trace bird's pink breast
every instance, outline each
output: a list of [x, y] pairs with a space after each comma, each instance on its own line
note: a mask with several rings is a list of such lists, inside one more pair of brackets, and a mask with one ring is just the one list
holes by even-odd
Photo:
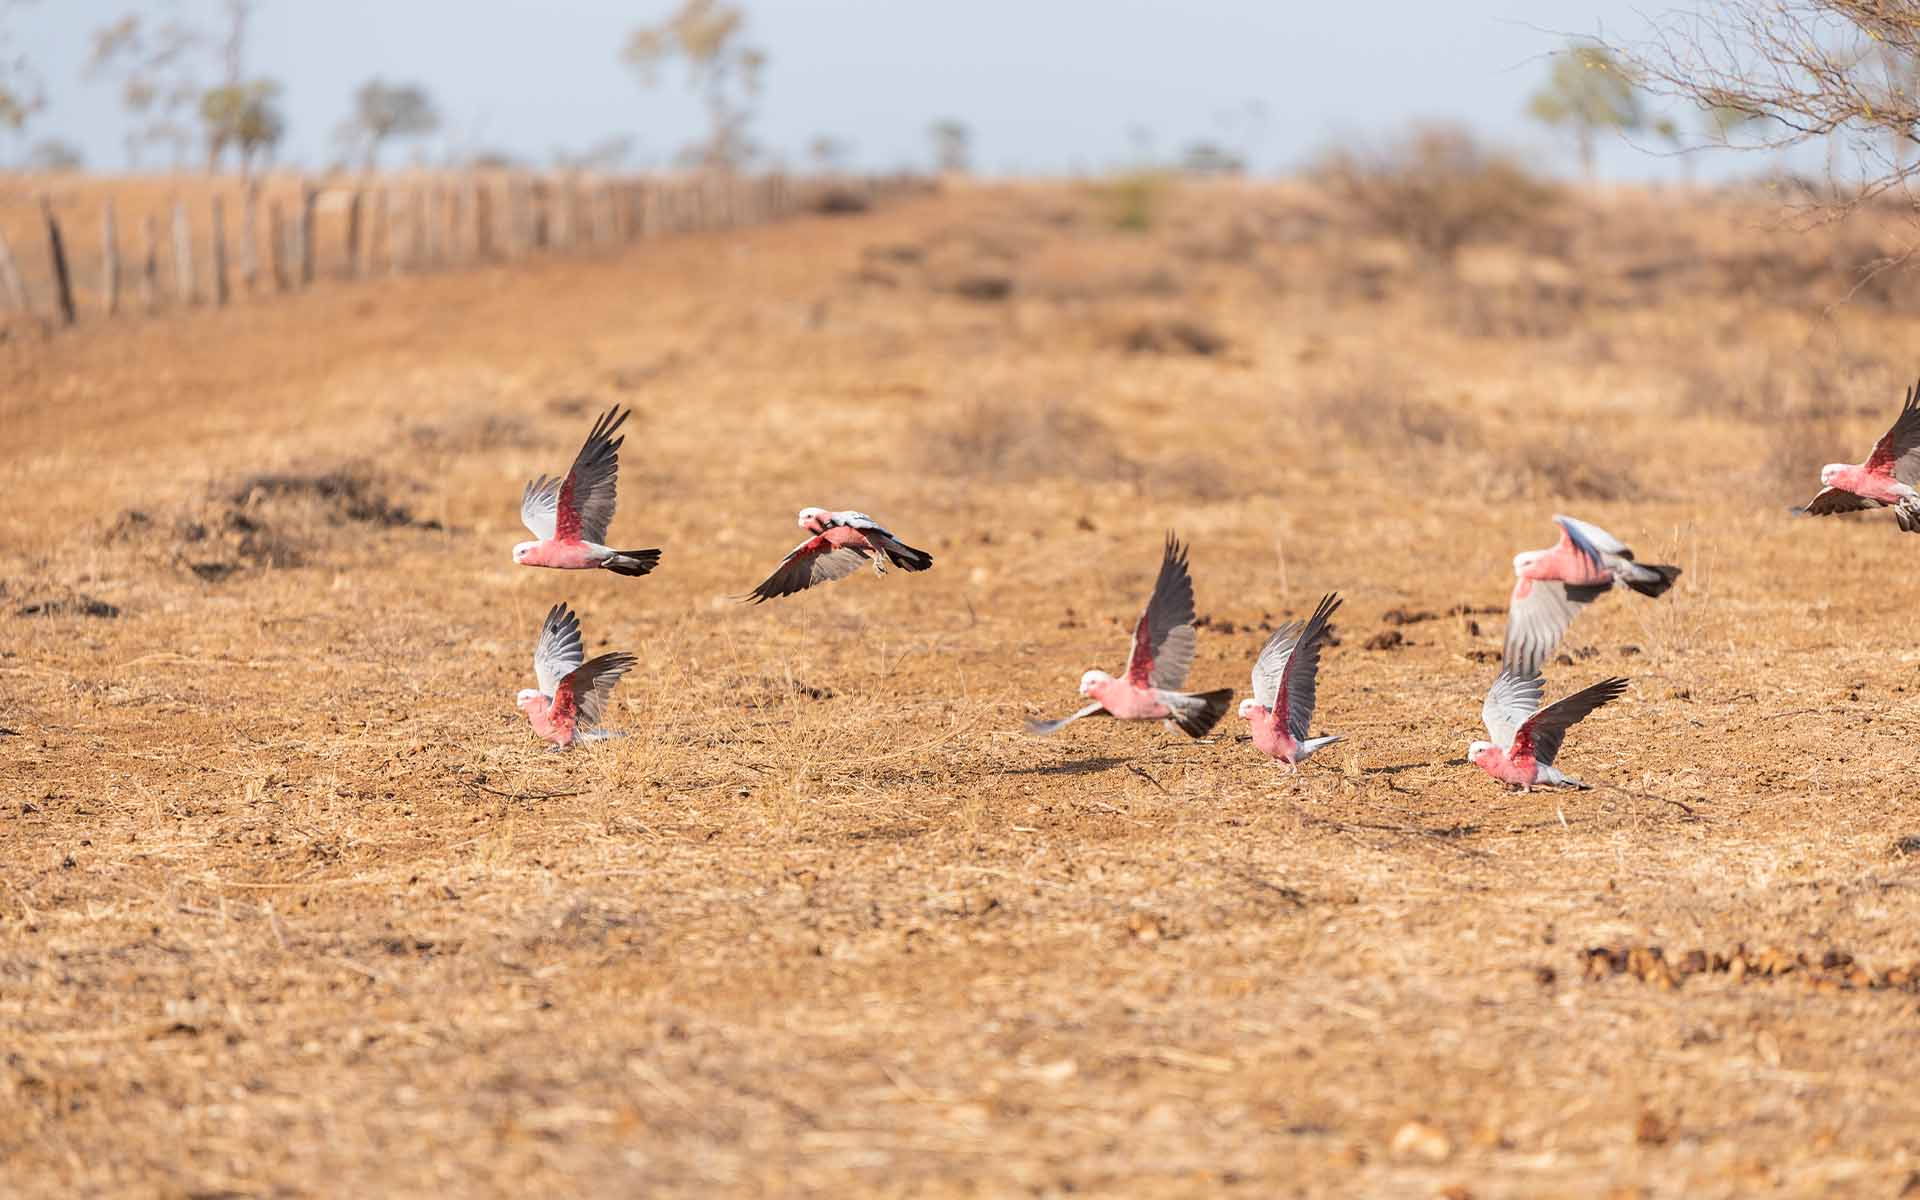
[[864, 533], [860, 530], [844, 526], [837, 526], [825, 531], [822, 535], [829, 544], [837, 548], [848, 547], [860, 549], [873, 549], [872, 544]]
[[1850, 466], [1835, 474], [1832, 486], [1890, 506], [1900, 499], [1902, 494], [1896, 487], [1896, 481], [1889, 475], [1876, 472], [1860, 466]]
[[598, 563], [586, 543], [546, 540], [537, 544], [521, 560], [524, 565], [561, 569], [584, 569], [596, 567]]
[[1578, 586], [1591, 586], [1606, 582], [1612, 577], [1605, 569], [1596, 569], [1591, 561], [1568, 541], [1564, 540], [1535, 562], [1525, 574], [1527, 578], [1543, 581], [1556, 581]]
[[1270, 757], [1289, 762], [1294, 761], [1297, 746], [1277, 715], [1264, 707], [1257, 707], [1249, 717], [1251, 738], [1256, 748]]
[[1535, 765], [1531, 758], [1526, 758], [1520, 763], [1515, 762], [1503, 751], [1497, 747], [1483, 752], [1473, 761], [1491, 776], [1504, 782], [1517, 785], [1529, 785], [1534, 782]]
[[1124, 680], [1113, 679], [1095, 686], [1091, 693], [1113, 717], [1125, 720], [1157, 719], [1167, 717], [1171, 712], [1152, 690], [1135, 688]]

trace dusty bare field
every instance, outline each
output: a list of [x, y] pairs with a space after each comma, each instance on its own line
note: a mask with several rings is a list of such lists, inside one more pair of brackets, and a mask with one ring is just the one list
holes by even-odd
[[[0, 1169], [11, 1196], [884, 1195], [1896, 1196], [1920, 1191], [1920, 997], [1898, 972], [1920, 962], [1920, 802], [1913, 798], [1920, 627], [1907, 568], [1920, 546], [1883, 519], [1790, 520], [1821, 462], [1863, 455], [1916, 371], [1920, 310], [1888, 284], [1835, 310], [1851, 251], [1761, 227], [1757, 209], [1627, 193], [1579, 202], [1528, 233], [1433, 266], [1297, 189], [1170, 196], [1146, 233], [1112, 228], [1113, 197], [1064, 187], [947, 193], [865, 215], [645, 244], [614, 262], [554, 262], [386, 283], [0, 343]], [[1084, 722], [1045, 742], [1018, 733], [1022, 717], [1067, 712], [1082, 669], [1116, 669], [1168, 527], [1191, 539], [1202, 628], [1193, 685], [1240, 689], [1266, 629], [1336, 588], [1349, 598], [1321, 671], [1319, 727], [1350, 736], [1293, 778], [1259, 759], [1232, 718], [1206, 743], [1148, 726]], [[1463, 762], [1497, 645], [1512, 553], [1550, 544], [1555, 510], [1594, 520], [1686, 575], [1663, 601], [1611, 596], [1577, 622], [1552, 694], [1623, 673], [1631, 692], [1573, 731], [1560, 765], [1608, 788], [1572, 795], [1509, 795]], [[566, 464], [597, 410], [633, 404], [614, 541], [667, 551], [643, 580], [512, 567], [521, 483]], [[580, 609], [590, 647], [638, 653], [611, 720], [631, 738], [549, 754], [514, 711], [540, 615], [562, 597]], [[760, 608], [735, 603], [793, 543], [804, 504], [864, 508], [938, 559], [927, 575], [856, 578]]]

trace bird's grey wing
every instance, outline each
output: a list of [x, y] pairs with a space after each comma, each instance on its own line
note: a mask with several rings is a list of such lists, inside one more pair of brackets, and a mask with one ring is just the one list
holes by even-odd
[[1616, 677], [1607, 679], [1559, 700], [1536, 713], [1522, 724], [1516, 735], [1516, 739], [1530, 739], [1532, 755], [1537, 763], [1550, 766], [1557, 755], [1566, 731], [1596, 709], [1622, 695], [1628, 686], [1628, 680]]
[[1884, 460], [1885, 468], [1900, 482], [1912, 485], [1920, 482], [1920, 383], [1906, 391], [1903, 407], [1894, 424], [1876, 446], [1868, 465], [1875, 465], [1876, 460]]
[[841, 579], [855, 571], [869, 557], [864, 551], [847, 547], [835, 548], [825, 536], [815, 536], [795, 547], [769, 577], [743, 599], [756, 603], [792, 594], [817, 584]]
[[1161, 567], [1150, 599], [1136, 631], [1125, 676], [1137, 687], [1177, 691], [1184, 684], [1191, 668], [1196, 644], [1193, 591], [1187, 560], [1188, 551], [1171, 531], [1167, 534]]
[[1567, 534], [1573, 545], [1598, 569], [1606, 569], [1605, 556], [1618, 555], [1631, 559], [1633, 554], [1630, 549], [1611, 534], [1595, 525], [1557, 513], [1553, 519]]
[[1881, 503], [1840, 488], [1824, 487], [1804, 508], [1797, 510], [1800, 515], [1829, 515], [1853, 512], [1882, 507]]
[[1047, 736], [1075, 721], [1102, 711], [1103, 707], [1099, 702], [1093, 702], [1063, 718], [1043, 721], [1028, 719], [1025, 724], [1026, 732], [1038, 736]]
[[1502, 656], [1504, 668], [1522, 676], [1537, 673], [1564, 636], [1576, 615], [1588, 604], [1609, 589], [1610, 583], [1603, 585], [1569, 585], [1559, 581], [1520, 580], [1510, 600], [1506, 638]]
[[631, 653], [618, 652], [600, 655], [578, 667], [565, 678], [564, 685], [571, 690], [575, 706], [577, 728], [590, 729], [599, 726], [614, 686], [622, 676], [637, 665], [637, 659]]
[[1306, 621], [1288, 621], [1275, 629], [1259, 653], [1252, 671], [1252, 692], [1256, 704], [1271, 711], [1275, 706], [1287, 664], [1306, 626]]
[[1280, 695], [1285, 698], [1289, 734], [1296, 741], [1304, 741], [1309, 735], [1309, 728], [1315, 706], [1319, 657], [1331, 616], [1342, 602], [1336, 593], [1324, 595], [1309, 620], [1285, 666]]
[[828, 526], [842, 526], [857, 529], [863, 532], [876, 532], [884, 536], [891, 536], [890, 532], [868, 514], [852, 510], [830, 512], [827, 521]]
[[546, 617], [535, 649], [534, 666], [539, 690], [548, 697], [553, 697], [560, 682], [579, 667], [584, 658], [584, 651], [577, 617], [564, 602], [552, 607]]
[[617, 406], [600, 415], [577, 455], [563, 485], [559, 499], [560, 525], [564, 534], [569, 532], [587, 542], [604, 543], [616, 504], [618, 453], [625, 439], [614, 435], [629, 415]]
[[1545, 686], [1538, 672], [1516, 673], [1510, 668], [1504, 668], [1493, 683], [1483, 702], [1482, 719], [1492, 741], [1503, 748], [1509, 748], [1519, 728], [1539, 709]]
[[563, 480], [550, 478], [543, 474], [527, 484], [523, 492], [521, 515], [523, 523], [536, 538], [544, 541], [554, 538], [556, 530], [558, 496]]

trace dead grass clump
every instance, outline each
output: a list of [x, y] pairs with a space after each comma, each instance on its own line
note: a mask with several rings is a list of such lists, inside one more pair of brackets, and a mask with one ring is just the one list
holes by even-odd
[[1009, 275], [998, 273], [970, 273], [957, 276], [945, 284], [943, 289], [963, 298], [979, 302], [993, 303], [1009, 300], [1014, 290], [1014, 279]]
[[1118, 336], [1119, 347], [1129, 353], [1210, 357], [1224, 353], [1229, 347], [1229, 341], [1214, 329], [1194, 319], [1173, 317], [1141, 320], [1123, 329]]
[[114, 619], [122, 613], [118, 606], [82, 593], [76, 592], [55, 597], [33, 600], [16, 609], [16, 615], [23, 617], [43, 617], [78, 616], [102, 619]]
[[1435, 447], [1474, 449], [1483, 442], [1478, 422], [1468, 414], [1452, 412], [1414, 397], [1410, 384], [1385, 374], [1369, 378], [1349, 379], [1310, 395], [1304, 406], [1309, 420], [1365, 447], [1389, 453]]
[[416, 426], [408, 434], [419, 447], [451, 453], [483, 452], [501, 449], [526, 447], [534, 444], [531, 428], [523, 417], [509, 413], [490, 413], [451, 421], [441, 424]]
[[1117, 175], [1100, 186], [1096, 193], [1104, 217], [1109, 227], [1124, 232], [1143, 233], [1152, 229], [1162, 215], [1173, 190], [1173, 178], [1164, 171], [1138, 170]]
[[1446, 321], [1463, 336], [1478, 338], [1550, 339], [1567, 336], [1581, 326], [1587, 315], [1587, 293], [1577, 285], [1563, 287], [1537, 282], [1504, 286], [1466, 285], [1453, 289], [1444, 300]]
[[938, 464], [952, 473], [1013, 482], [1078, 474], [1104, 478], [1136, 476], [1137, 466], [1120, 451], [1112, 431], [1099, 419], [1066, 402], [1052, 399], [1031, 404], [1008, 400], [983, 400], [966, 403], [942, 419], [924, 424], [917, 430], [918, 460]]
[[[1517, 467], [1525, 489], [1564, 499], [1603, 501], [1624, 500], [1643, 496], [1643, 486], [1631, 465], [1578, 432], [1561, 442], [1533, 441], [1526, 446], [1524, 453], [1498, 456], [1500, 479], [1510, 479], [1512, 470]], [[1501, 494], [1500, 486], [1490, 488], [1490, 494]]]
[[1357, 215], [1373, 230], [1399, 239], [1435, 260], [1449, 261], [1462, 246], [1476, 242], [1510, 241], [1526, 236], [1559, 201], [1559, 190], [1535, 178], [1516, 160], [1486, 147], [1465, 129], [1444, 124], [1421, 126], [1371, 152], [1340, 148], [1323, 156], [1316, 174], [1345, 209]]
[[313, 499], [337, 519], [390, 527], [440, 528], [438, 521], [417, 521], [405, 506], [396, 504], [375, 488], [368, 477], [350, 470], [340, 470], [314, 476], [290, 475], [260, 475], [244, 482], [229, 498], [238, 509], [255, 508], [265, 501], [281, 499]]

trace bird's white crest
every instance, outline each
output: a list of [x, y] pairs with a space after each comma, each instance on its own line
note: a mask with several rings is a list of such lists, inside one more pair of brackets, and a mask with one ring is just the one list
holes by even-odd
[[1486, 752], [1497, 748], [1494, 743], [1482, 740], [1477, 740], [1470, 743], [1467, 755], [1468, 761], [1473, 761]]
[[529, 700], [538, 699], [545, 699], [544, 694], [536, 689], [522, 689], [517, 693], [516, 704], [523, 707]]
[[796, 521], [802, 528], [808, 527], [811, 522], [828, 517], [832, 514], [828, 510], [815, 506], [810, 506], [800, 510]]
[[1851, 464], [1834, 463], [1823, 466], [1820, 475], [1822, 486], [1831, 486], [1832, 479]]
[[1513, 566], [1516, 575], [1521, 575], [1549, 552], [1536, 550], [1516, 554], [1513, 559]]
[[1111, 681], [1112, 677], [1103, 670], [1093, 669], [1084, 673], [1080, 683], [1079, 691], [1082, 696], [1089, 695], [1092, 688], [1098, 684]]
[[517, 564], [522, 562], [525, 556], [541, 543], [534, 541], [525, 541], [515, 545], [513, 552], [513, 561]]
[[1254, 713], [1260, 706], [1255, 698], [1245, 698], [1241, 703], [1238, 710], [1238, 715], [1243, 719], [1252, 717]]

